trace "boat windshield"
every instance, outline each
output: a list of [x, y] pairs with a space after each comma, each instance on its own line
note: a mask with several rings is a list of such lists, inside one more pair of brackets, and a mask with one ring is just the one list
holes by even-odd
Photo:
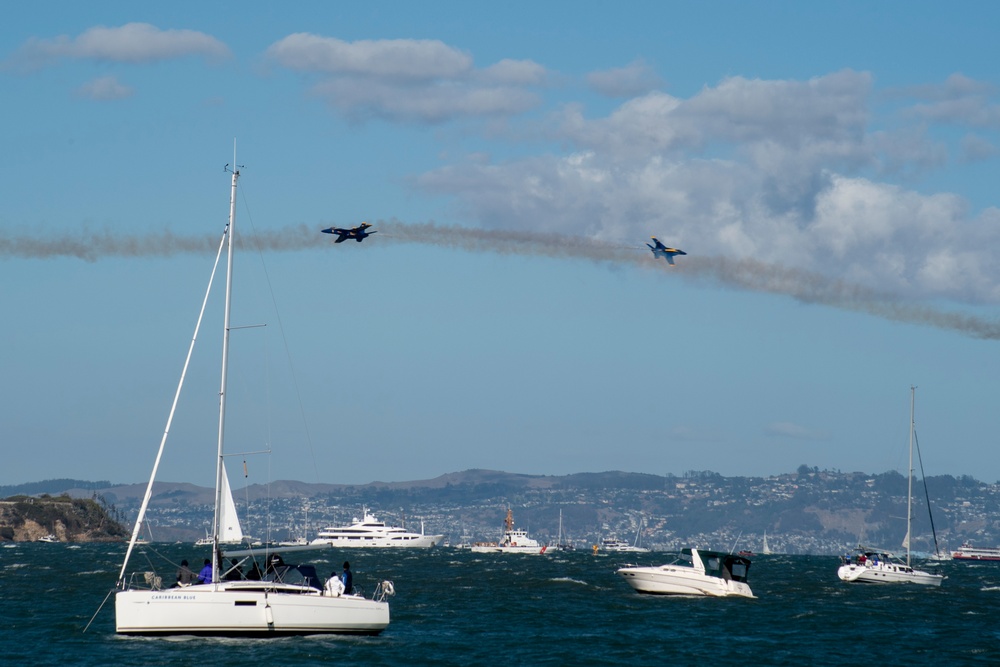
[[271, 581], [289, 584], [306, 585], [318, 589], [322, 589], [322, 584], [318, 577], [315, 566], [309, 565], [280, 565], [273, 568], [269, 569], [264, 578], [265, 581]]

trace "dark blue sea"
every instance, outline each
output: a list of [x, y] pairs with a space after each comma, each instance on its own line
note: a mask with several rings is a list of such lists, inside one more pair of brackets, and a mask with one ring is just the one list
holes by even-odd
[[[837, 557], [756, 556], [749, 574], [756, 600], [650, 597], [637, 595], [614, 572], [618, 565], [638, 561], [645, 565], [671, 561], [671, 553], [594, 555], [584, 551], [535, 556], [474, 554], [445, 548], [409, 551], [379, 550], [305, 553], [322, 573], [338, 569], [345, 558], [351, 560], [355, 581], [370, 592], [381, 579], [393, 579], [397, 593], [391, 600], [391, 624], [380, 637], [307, 637], [274, 639], [128, 638], [115, 635], [113, 600], [109, 600], [85, 634], [84, 628], [116, 581], [125, 545], [76, 545], [25, 543], [0, 547], [0, 654], [4, 665], [290, 665], [593, 665], [871, 665], [1000, 665], [1000, 627], [995, 609], [1000, 605], [1000, 564], [942, 563], [939, 568], [947, 577], [942, 587], [848, 585], [836, 579]], [[208, 554], [190, 545], [153, 544], [133, 558], [130, 570], [157, 568], [169, 579], [181, 557], [197, 563]]]

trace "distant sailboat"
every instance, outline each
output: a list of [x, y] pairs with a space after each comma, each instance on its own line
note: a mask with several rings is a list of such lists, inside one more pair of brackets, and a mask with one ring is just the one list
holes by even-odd
[[[244, 536], [237, 512], [235, 502], [224, 464], [222, 470], [222, 500], [219, 519], [220, 527], [219, 544], [239, 544], [243, 542]], [[196, 546], [207, 546], [213, 544], [213, 538], [208, 535], [194, 542]]]
[[761, 554], [768, 555], [772, 553], [769, 547], [766, 534], [766, 530], [765, 529], [763, 536], [761, 551]]
[[855, 559], [846, 558], [838, 570], [838, 575], [841, 580], [847, 582], [872, 583], [910, 583], [934, 586], [940, 586], [944, 579], [943, 575], [918, 570], [912, 567], [910, 543], [912, 512], [913, 452], [915, 431], [914, 418], [914, 405], [915, 387], [911, 385], [911, 401], [907, 509], [907, 528], [903, 543], [906, 553], [905, 562], [892, 554], [883, 550], [868, 548], [858, 545]]

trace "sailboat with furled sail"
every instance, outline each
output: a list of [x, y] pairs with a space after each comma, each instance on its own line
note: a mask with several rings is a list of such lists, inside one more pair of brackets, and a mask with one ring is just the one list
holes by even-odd
[[[270, 557], [263, 572], [242, 552], [232, 552], [225, 555], [243, 557], [236, 567], [223, 563], [220, 543], [243, 540], [238, 523], [232, 524], [235, 513], [224, 465], [224, 446], [234, 245], [235, 212], [239, 169], [233, 165], [229, 221], [224, 232], [164, 432], [118, 579], [115, 595], [116, 632], [127, 635], [275, 636], [330, 633], [377, 635], [389, 625], [389, 606], [384, 597], [394, 592], [392, 582], [384, 581], [377, 586], [373, 599], [345, 592], [334, 576], [324, 586], [312, 565], [286, 565], [275, 553]], [[215, 509], [211, 534], [212, 546], [211, 573], [203, 583], [163, 589], [162, 578], [149, 571], [126, 577], [129, 562], [148, 508], [153, 486], [216, 273], [224, 248], [227, 252], [226, 283], [216, 468]], [[239, 576], [243, 564], [252, 576]]]
[[[933, 586], [940, 586], [945, 578], [943, 575], [919, 570], [912, 566], [910, 541], [912, 516], [913, 451], [915, 434], [914, 411], [915, 386], [911, 386], [908, 483], [907, 494], [907, 529], [902, 545], [906, 550], [905, 561], [889, 552], [859, 545], [853, 558], [846, 558], [838, 570], [838, 577], [844, 582], [871, 583], [909, 583]], [[928, 512], [930, 507], [928, 497]]]

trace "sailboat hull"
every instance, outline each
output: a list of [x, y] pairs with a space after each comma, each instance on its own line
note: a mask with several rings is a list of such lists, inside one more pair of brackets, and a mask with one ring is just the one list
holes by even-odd
[[922, 585], [941, 586], [944, 576], [910, 568], [890, 562], [873, 565], [866, 565], [850, 564], [842, 565], [838, 570], [838, 577], [844, 582], [869, 583], [912, 583]]
[[245, 636], [269, 636], [323, 634], [378, 635], [389, 625], [389, 603], [353, 596], [331, 597], [310, 589], [300, 588], [295, 593], [290, 587], [285, 591], [265, 590], [257, 584], [255, 590], [246, 585], [220, 584], [216, 585], [201, 585], [163, 590], [124, 590], [115, 594], [116, 630], [119, 634], [154, 636], [178, 635]]

